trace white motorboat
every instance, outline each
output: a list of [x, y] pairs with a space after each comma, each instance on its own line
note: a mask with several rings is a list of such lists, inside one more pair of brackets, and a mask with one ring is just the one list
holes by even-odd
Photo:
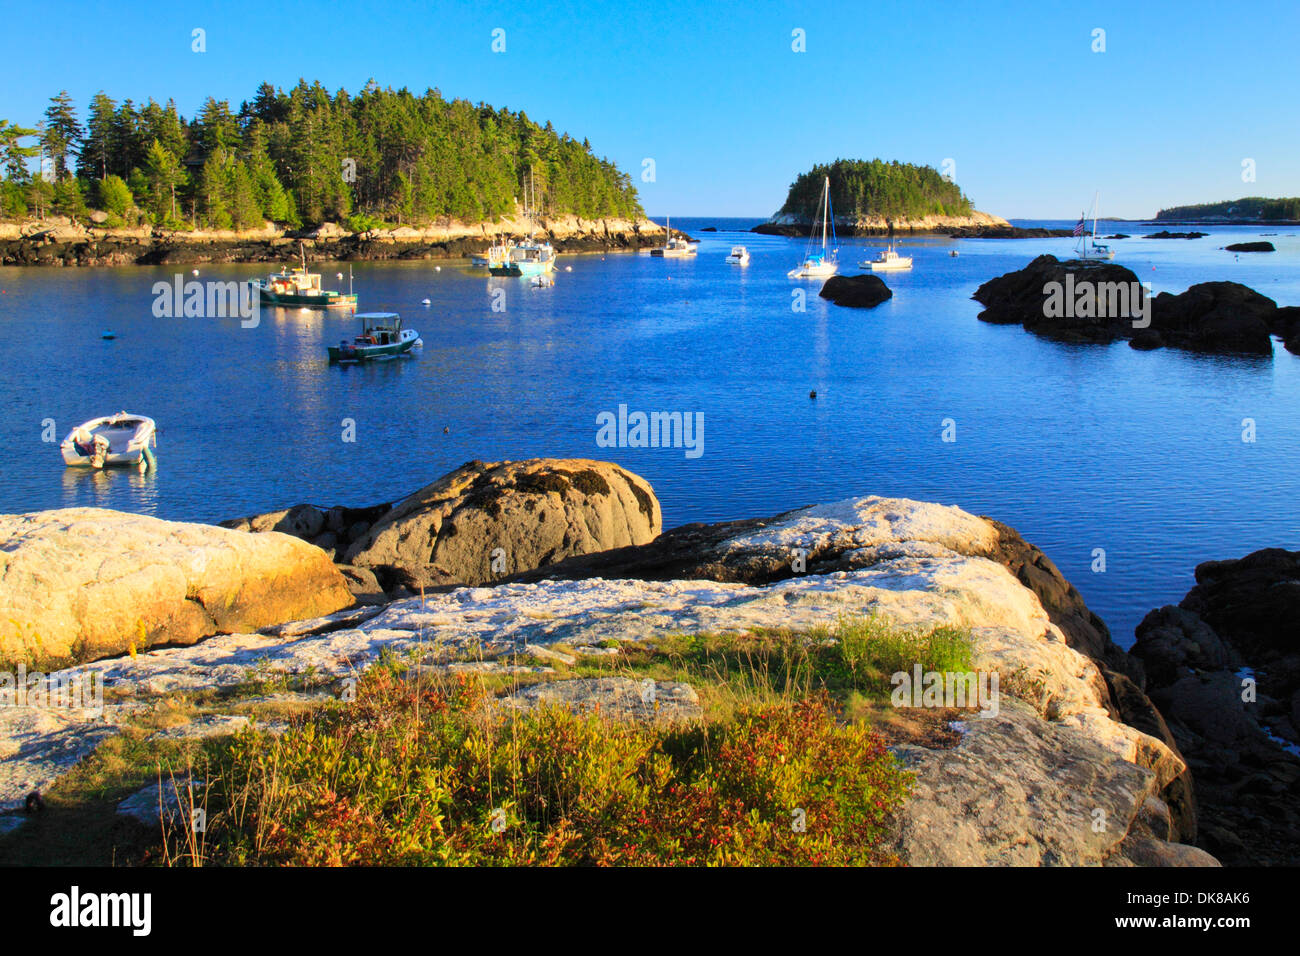
[[142, 471], [156, 467], [156, 458], [151, 448], [156, 446], [156, 426], [154, 420], [145, 416], [129, 414], [123, 411], [115, 415], [96, 418], [74, 428], [61, 444], [60, 448], [65, 465], [99, 469], [114, 465], [133, 466]]
[[881, 251], [874, 259], [864, 261], [860, 264], [860, 268], [868, 268], [872, 271], [889, 271], [908, 270], [912, 268], [912, 257], [899, 255], [894, 249], [892, 243], [889, 248]]
[[725, 261], [730, 264], [746, 266], [750, 263], [750, 254], [745, 246], [739, 245], [732, 248]]
[[[839, 249], [834, 248], [834, 228], [829, 195], [829, 177], [826, 176], [821, 202], [809, 236], [809, 243], [803, 260], [799, 266], [788, 273], [789, 278], [822, 278], [834, 275], [838, 270], [837, 254]], [[819, 218], [821, 222], [821, 251], [816, 253], [812, 251]], [[829, 225], [832, 244], [828, 259], [827, 248], [827, 231]]]
[[670, 218], [667, 218], [665, 227], [667, 238], [664, 246], [652, 248], [650, 252], [652, 257], [687, 257], [696, 255], [697, 251], [696, 246], [687, 239], [679, 237], [673, 237], [671, 233]]

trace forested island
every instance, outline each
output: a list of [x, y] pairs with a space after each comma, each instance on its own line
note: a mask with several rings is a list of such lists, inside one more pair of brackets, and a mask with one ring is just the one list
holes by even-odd
[[1155, 222], [1200, 222], [1217, 221], [1250, 223], [1257, 222], [1289, 222], [1300, 221], [1300, 197], [1282, 198], [1246, 197], [1241, 199], [1209, 203], [1178, 206], [1162, 209], [1156, 214]]
[[847, 235], [869, 235], [897, 231], [944, 231], [956, 228], [1006, 226], [1005, 220], [976, 211], [971, 201], [953, 181], [932, 167], [894, 161], [837, 159], [830, 164], [819, 164], [799, 175], [790, 186], [786, 200], [773, 219], [754, 228], [755, 232], [805, 236], [817, 215], [824, 181], [829, 177], [831, 205], [837, 231]]
[[448, 101], [432, 88], [417, 96], [406, 89], [381, 88], [372, 80], [355, 96], [342, 89], [332, 95], [320, 84], [301, 81], [287, 92], [262, 83], [252, 99], [235, 107], [210, 97], [196, 116], [186, 121], [173, 101], [117, 102], [101, 91], [92, 98], [83, 122], [66, 90], [53, 97], [41, 120], [30, 128], [0, 119], [0, 216], [13, 220], [59, 215], [76, 222], [92, 219], [109, 227], [153, 226], [176, 230], [243, 230], [269, 222], [292, 228], [337, 221], [353, 232], [383, 226], [418, 226], [450, 221], [479, 222], [515, 215], [526, 175], [534, 186], [539, 212], [554, 217], [637, 219], [644, 215], [630, 177], [592, 151], [590, 144], [535, 122], [523, 113], [457, 99]]

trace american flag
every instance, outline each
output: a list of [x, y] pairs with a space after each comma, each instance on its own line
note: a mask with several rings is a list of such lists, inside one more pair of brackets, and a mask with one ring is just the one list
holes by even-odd
[[1081, 217], [1074, 227], [1073, 232], [1073, 236], [1077, 237], [1085, 234], [1085, 223], [1083, 218]]

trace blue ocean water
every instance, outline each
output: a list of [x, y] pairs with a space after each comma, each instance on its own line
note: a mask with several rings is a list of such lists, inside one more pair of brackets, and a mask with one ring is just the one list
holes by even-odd
[[[976, 286], [1045, 252], [1069, 256], [1073, 240], [906, 240], [913, 272], [885, 276], [895, 297], [870, 312], [833, 307], [816, 296], [818, 283], [788, 280], [805, 241], [742, 233], [757, 221], [682, 217], [672, 224], [702, 238], [697, 258], [682, 260], [627, 254], [563, 255], [553, 288], [533, 288], [524, 280], [488, 279], [453, 262], [358, 263], [351, 267], [363, 310], [395, 310], [423, 336], [424, 348], [409, 358], [361, 367], [328, 366], [324, 349], [356, 328], [350, 317], [264, 310], [256, 328], [242, 328], [238, 318], [156, 318], [152, 287], [191, 268], [0, 269], [0, 327], [8, 347], [0, 382], [0, 437], [7, 451], [0, 501], [5, 513], [89, 504], [183, 520], [213, 521], [302, 502], [360, 505], [398, 498], [470, 459], [580, 456], [612, 460], [648, 478], [661, 500], [666, 526], [770, 514], [796, 506], [871, 493], [940, 501], [1005, 520], [1046, 551], [1126, 646], [1143, 613], [1186, 593], [1195, 564], [1268, 546], [1300, 547], [1297, 465], [1300, 450], [1300, 359], [1278, 347], [1273, 360], [1058, 344], [977, 321]], [[1157, 227], [1102, 222], [1100, 231], [1135, 235], [1113, 243], [1118, 259], [1161, 292], [1212, 279], [1238, 280], [1286, 305], [1300, 304], [1300, 229], [1196, 226], [1210, 237], [1191, 241], [1138, 239]], [[156, 474], [67, 470], [43, 432], [62, 437], [81, 420], [121, 409], [151, 415], [161, 424]], [[704, 421], [703, 454], [691, 459], [683, 448], [603, 448], [596, 443], [598, 414], [631, 410], [700, 413]], [[200, 280], [247, 279], [266, 270], [255, 266], [200, 266]], [[1219, 247], [1271, 233], [1275, 254], [1234, 256]], [[848, 265], [875, 253], [881, 240], [840, 240], [840, 260]], [[747, 244], [754, 258], [746, 269], [722, 261], [734, 243]], [[1256, 441], [1242, 441], [1244, 419], [1254, 420]], [[944, 420], [955, 422], [956, 442], [942, 441]], [[794, 311], [796, 289], [806, 290], [805, 312]], [[1095, 571], [1097, 548], [1105, 551], [1105, 571]]]

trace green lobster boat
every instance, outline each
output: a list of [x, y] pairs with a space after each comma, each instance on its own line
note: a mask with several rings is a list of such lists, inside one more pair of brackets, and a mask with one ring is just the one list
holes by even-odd
[[327, 347], [330, 364], [367, 361], [393, 358], [408, 352], [420, 342], [419, 333], [412, 329], [403, 329], [399, 314], [386, 312], [382, 313], [359, 313], [355, 316], [362, 321], [362, 332], [350, 341], [343, 339], [338, 346]]
[[358, 299], [355, 294], [322, 289], [320, 274], [308, 273], [304, 268], [270, 274], [269, 278], [252, 283], [258, 289], [260, 304], [289, 308], [356, 309]]

